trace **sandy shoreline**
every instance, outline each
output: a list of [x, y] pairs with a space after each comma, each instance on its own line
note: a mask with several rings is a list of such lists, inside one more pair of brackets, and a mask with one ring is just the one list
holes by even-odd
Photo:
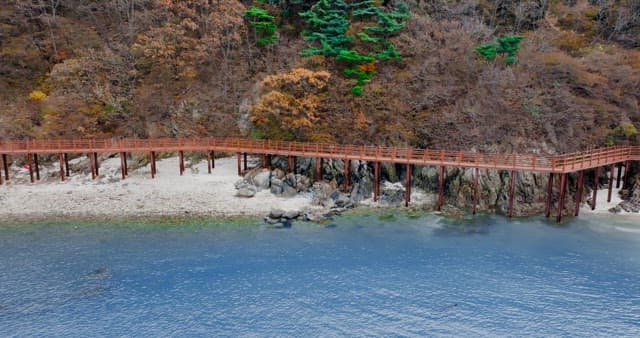
[[[235, 183], [241, 179], [237, 174], [237, 163], [235, 157], [216, 159], [214, 173], [208, 174], [206, 160], [191, 164], [188, 160], [184, 162], [187, 167], [184, 175], [180, 176], [177, 156], [157, 161], [158, 174], [152, 180], [149, 165], [129, 171], [129, 175], [125, 180], [121, 179], [119, 156], [100, 161], [100, 178], [92, 180], [87, 168], [82, 172], [72, 170], [71, 175], [65, 182], [60, 182], [58, 163], [41, 164], [41, 181], [30, 185], [28, 170], [13, 166], [12, 180], [1, 187], [3, 192], [0, 196], [0, 215], [3, 222], [32, 220], [97, 219], [117, 219], [199, 217], [227, 218], [232, 217], [265, 217], [273, 208], [288, 211], [322, 211], [322, 207], [312, 205], [312, 193], [305, 193], [289, 198], [275, 196], [268, 190], [258, 191], [253, 198], [236, 197]], [[587, 203], [582, 206], [583, 215], [594, 214], [615, 216], [607, 210], [622, 202], [616, 188], [613, 193], [611, 203], [606, 203], [607, 189], [600, 189], [597, 194], [597, 209], [592, 211]], [[417, 189], [412, 192], [412, 203], [418, 204], [434, 197]], [[71, 160], [72, 167], [88, 163], [86, 156]], [[361, 202], [364, 208], [375, 208], [381, 206], [368, 199]], [[618, 215], [634, 216], [639, 215], [624, 212]], [[256, 165], [260, 159], [254, 159]]]
[[[311, 206], [312, 194], [303, 194], [290, 198], [277, 197], [266, 190], [260, 191], [252, 198], [236, 197], [235, 184], [238, 180], [236, 158], [226, 158], [216, 159], [214, 172], [208, 175], [206, 160], [192, 165], [186, 160], [186, 170], [183, 176], [179, 175], [178, 159], [174, 157], [157, 161], [157, 174], [154, 180], [150, 177], [150, 165], [129, 171], [129, 175], [124, 181], [121, 178], [119, 157], [114, 157], [100, 162], [100, 177], [93, 181], [88, 173], [73, 172], [66, 182], [60, 182], [57, 164], [41, 165], [42, 180], [34, 184], [28, 183], [28, 171], [14, 167], [16, 171], [10, 183], [2, 186], [3, 192], [0, 196], [0, 214], [5, 219], [105, 218], [114, 217], [173, 216], [205, 216], [220, 217], [243, 216], [265, 216], [273, 208], [286, 210], [301, 210], [318, 208]], [[82, 161], [88, 161], [85, 157], [73, 160], [72, 165]]]

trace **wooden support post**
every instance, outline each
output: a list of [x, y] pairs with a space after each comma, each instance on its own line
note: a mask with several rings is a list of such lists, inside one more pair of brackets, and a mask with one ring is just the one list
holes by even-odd
[[3, 153], [2, 158], [4, 170], [5, 180], [9, 182], [10, 178], [8, 167], [9, 167], [8, 162], [7, 155]]
[[297, 157], [294, 156], [293, 159], [293, 173], [294, 175], [297, 174]]
[[350, 173], [351, 161], [347, 159], [345, 159], [344, 162], [344, 191], [346, 194], [349, 190], [350, 182], [351, 171]]
[[267, 157], [266, 153], [264, 154], [262, 154], [261, 157], [262, 168], [267, 168]]
[[410, 164], [406, 164], [406, 168], [405, 187], [405, 207], [408, 207], [410, 202], [411, 190], [411, 183], [412, 169], [412, 165]]
[[564, 207], [564, 203], [566, 191], [567, 178], [567, 174], [563, 173], [562, 175], [561, 173], [560, 186], [560, 195], [558, 204], [557, 219], [556, 219], [558, 223], [560, 223], [562, 219], [562, 215]]
[[27, 153], [29, 172], [30, 178], [30, 182], [33, 183], [34, 183], [34, 176], [33, 165], [33, 161], [32, 154], [29, 153], [28, 155]]
[[125, 152], [123, 152], [124, 168], [125, 177], [126, 176], [128, 176], [128, 168], [127, 153]]
[[440, 166], [439, 175], [439, 187], [438, 198], [437, 209], [439, 212], [442, 208], [444, 201], [444, 182], [445, 168], [444, 166]]
[[294, 169], [293, 166], [293, 157], [289, 155], [288, 158], [288, 172], [291, 173], [292, 173]]
[[315, 172], [315, 181], [318, 182], [322, 180], [321, 176], [322, 174], [322, 159], [320, 158], [316, 158], [315, 165], [316, 163]]
[[630, 162], [631, 161], [627, 160], [624, 165], [624, 173], [623, 177], [624, 177], [622, 181], [621, 187], [623, 190], [625, 186], [625, 182], [630, 182], [626, 179], [628, 179], [628, 174], [630, 166]]
[[96, 152], [94, 152], [95, 169], [95, 173], [96, 177], [99, 176], [99, 166], [98, 153]]
[[374, 165], [374, 202], [378, 201], [380, 192], [379, 193], [380, 177], [380, 162], [375, 162]]
[[157, 174], [156, 165], [156, 159], [155, 152], [151, 150], [150, 155], [151, 173], [152, 179], [155, 178], [156, 174]]
[[34, 183], [34, 176], [33, 165], [33, 161], [32, 154], [28, 153], [27, 155], [29, 171], [30, 178], [30, 182], [33, 183]]
[[475, 215], [477, 211], [477, 206], [479, 198], [479, 172], [479, 168], [475, 168], [474, 170], [473, 181], [473, 203], [472, 214]]
[[95, 162], [93, 156], [94, 158], [94, 153], [89, 153], [89, 159], [91, 172], [92, 180], [96, 178], [95, 169]]
[[184, 153], [181, 149], [181, 151], [179, 151], [179, 171], [181, 176], [183, 175], [185, 170], [184, 163]]
[[36, 154], [34, 154], [34, 162], [35, 166], [36, 180], [40, 180], [40, 173], [39, 166], [38, 155]]
[[591, 210], [595, 210], [596, 206], [597, 197], [597, 193], [599, 188], [599, 186], [600, 166], [595, 168], [594, 184], [593, 188], [592, 197]]
[[213, 151], [211, 151], [211, 162], [212, 170], [215, 169], [215, 152]]
[[121, 165], [121, 173], [122, 179], [123, 181], [126, 177], [125, 160], [125, 153], [123, 152], [120, 153]]
[[243, 162], [243, 167], [244, 171], [247, 171], [248, 167], [247, 160], [247, 153], [244, 153], [243, 156], [244, 164]]
[[69, 163], [68, 158], [68, 154], [66, 153], [64, 153], [65, 172], [65, 173], [68, 178], [70, 176]]
[[610, 175], [609, 180], [608, 193], [607, 202], [610, 203], [611, 201], [612, 195], [612, 191], [614, 179], [614, 174], [615, 164], [611, 164], [610, 169]]
[[513, 213], [513, 207], [515, 188], [517, 171], [512, 170], [510, 174], [509, 198], [508, 203], [508, 217], [512, 219]]
[[241, 153], [239, 152], [236, 153], [237, 159], [237, 168], [238, 176], [242, 176], [241, 163]]
[[553, 195], [553, 185], [554, 175], [553, 173], [549, 173], [547, 190], [547, 194], [545, 210], [545, 217], [549, 219], [551, 212], [552, 201]]
[[576, 191], [575, 202], [575, 209], [574, 216], [579, 216], [580, 207], [582, 202], [583, 191], [584, 181], [584, 170], [583, 170], [579, 172], [579, 173]]
[[212, 159], [212, 152], [210, 151], [208, 152], [207, 153], [207, 157], [208, 173], [211, 174], [212, 172], [212, 163], [211, 165]]
[[4, 184], [3, 183], [2, 169], [0, 166], [0, 185]]
[[619, 163], [618, 165], [617, 174], [616, 185], [616, 189], [619, 189], [620, 187], [622, 172], [622, 163]]
[[66, 173], [65, 172], [65, 167], [64, 156], [61, 152], [59, 155], [60, 174], [60, 178], [63, 183], [65, 180]]
[[351, 189], [351, 160], [347, 160], [347, 188], [350, 189]]

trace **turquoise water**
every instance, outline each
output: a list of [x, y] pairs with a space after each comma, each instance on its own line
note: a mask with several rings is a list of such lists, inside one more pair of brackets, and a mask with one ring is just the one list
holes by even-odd
[[393, 217], [351, 216], [340, 218], [329, 225], [294, 224], [292, 229], [268, 229], [257, 221], [223, 225], [197, 221], [162, 224], [43, 224], [0, 227], [0, 336], [372, 336], [640, 336], [640, 226], [637, 221], [607, 218], [580, 218], [560, 227], [541, 219], [510, 221], [493, 215], [455, 223], [431, 215], [412, 219], [399, 214]]

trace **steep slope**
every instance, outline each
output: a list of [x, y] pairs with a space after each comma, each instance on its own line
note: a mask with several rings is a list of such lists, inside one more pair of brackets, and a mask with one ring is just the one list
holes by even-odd
[[[328, 55], [301, 56], [301, 51], [317, 42], [303, 40], [303, 31], [311, 26], [301, 14], [319, 1], [269, 1], [265, 4], [250, 1], [158, 0], [98, 1], [63, 0], [39, 2], [4, 1], [0, 8], [0, 132], [4, 138], [41, 137], [69, 137], [231, 135], [305, 140], [469, 149], [562, 152], [588, 147], [638, 142], [636, 126], [640, 126], [640, 5], [635, 1], [488, 1], [407, 1], [410, 14], [403, 28], [385, 37], [403, 58], [376, 59], [360, 71], [369, 72], [360, 95], [352, 94], [355, 78], [343, 73], [348, 64]], [[489, 62], [474, 51], [478, 45], [491, 42], [502, 35], [523, 35], [515, 64], [507, 65], [501, 57]], [[244, 11], [256, 5], [275, 18], [277, 42], [264, 45], [257, 43], [258, 33]], [[397, 1], [347, 1], [343, 3], [388, 13], [404, 5]], [[377, 19], [367, 16], [357, 20], [350, 13], [344, 36], [355, 38]], [[327, 73], [326, 84], [313, 87], [300, 72]], [[368, 51], [364, 43], [356, 43], [352, 49], [363, 54]], [[283, 79], [275, 86], [267, 79]], [[259, 119], [258, 112], [271, 119]]]

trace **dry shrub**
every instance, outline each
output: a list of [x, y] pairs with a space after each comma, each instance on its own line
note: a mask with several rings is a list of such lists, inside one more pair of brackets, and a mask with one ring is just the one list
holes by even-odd
[[598, 34], [598, 28], [596, 18], [598, 13], [597, 8], [593, 7], [585, 0], [579, 0], [576, 4], [577, 5], [569, 7], [561, 4], [556, 4], [554, 11], [558, 19], [559, 26], [566, 30], [574, 31], [584, 35], [590, 39]]
[[267, 76], [260, 84], [262, 94], [256, 103], [251, 106], [249, 119], [254, 123], [256, 128], [260, 133], [268, 138], [283, 139], [307, 139], [318, 119], [318, 109], [321, 102], [321, 94], [325, 89], [331, 74], [325, 71], [313, 71], [302, 68], [296, 68], [287, 73]]
[[588, 46], [588, 42], [586, 38], [572, 31], [563, 31], [554, 39], [553, 43], [555, 47], [568, 53], [574, 56], [578, 56], [582, 54], [582, 49]]

